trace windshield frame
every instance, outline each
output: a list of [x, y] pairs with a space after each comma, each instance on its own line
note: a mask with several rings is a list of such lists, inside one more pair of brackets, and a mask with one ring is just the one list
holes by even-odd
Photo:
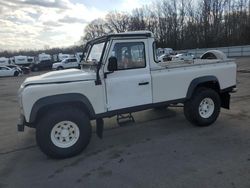
[[[104, 37], [101, 37], [88, 41], [85, 46], [83, 50], [83, 55], [81, 60], [79, 61], [82, 62], [83, 60], [83, 63], [79, 63], [86, 66], [100, 66], [102, 64], [104, 56], [108, 41], [109, 41], [109, 38], [106, 36], [102, 36]], [[104, 45], [102, 50], [101, 55], [99, 62], [97, 62], [97, 64], [92, 63], [88, 63], [87, 60], [87, 59], [89, 56], [93, 46], [97, 44], [103, 43], [104, 41]], [[84, 53], [86, 53], [86, 56], [84, 56]]]
[[91, 53], [94, 46], [100, 44], [104, 43], [103, 44], [102, 51], [101, 52], [99, 61], [96, 63], [100, 64], [98, 63], [102, 61], [102, 55], [104, 52], [105, 45], [106, 41], [102, 41], [100, 42], [99, 42], [91, 44], [91, 45], [88, 50], [85, 60], [85, 61], [88, 65], [87, 61], [88, 63], [88, 59]]

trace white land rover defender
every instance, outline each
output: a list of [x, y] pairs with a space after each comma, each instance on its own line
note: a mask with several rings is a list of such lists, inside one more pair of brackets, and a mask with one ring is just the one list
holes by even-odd
[[156, 50], [153, 33], [146, 31], [141, 31], [106, 35], [88, 42], [85, 47], [84, 52], [85, 56], [81, 62], [81, 70], [75, 69], [51, 72], [38, 76], [28, 78], [24, 81], [19, 90], [19, 97], [21, 113], [18, 125], [18, 130], [23, 131], [25, 126], [36, 128], [36, 135], [37, 143], [43, 152], [48, 155], [55, 158], [64, 158], [76, 155], [86, 148], [92, 135], [90, 120], [96, 120], [97, 126], [97, 135], [102, 138], [103, 126], [103, 118], [110, 117], [117, 115], [179, 103], [184, 104], [184, 112], [188, 121], [198, 126], [207, 126], [213, 123], [217, 118], [220, 112], [220, 107], [229, 109], [230, 99], [230, 94], [236, 86], [236, 65], [232, 60], [224, 58], [216, 58], [216, 54], [220, 54], [221, 52], [212, 53], [207, 55], [209, 59], [200, 59], [189, 61], [161, 63], [157, 63]]

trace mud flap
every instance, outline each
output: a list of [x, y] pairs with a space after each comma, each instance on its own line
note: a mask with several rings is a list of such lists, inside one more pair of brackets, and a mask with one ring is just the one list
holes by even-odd
[[102, 118], [98, 118], [97, 120], [96, 118], [96, 132], [97, 136], [101, 139], [103, 138], [103, 132], [104, 122]]
[[223, 93], [220, 95], [221, 99], [221, 107], [226, 109], [230, 109], [230, 97], [231, 97], [229, 93]]

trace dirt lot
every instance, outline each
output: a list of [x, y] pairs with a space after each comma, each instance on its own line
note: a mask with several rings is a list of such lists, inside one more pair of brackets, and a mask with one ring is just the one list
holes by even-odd
[[250, 58], [236, 59], [238, 66], [238, 92], [232, 95], [231, 111], [222, 110], [221, 115], [214, 125], [204, 128], [196, 128], [186, 121], [181, 108], [173, 108], [163, 111], [148, 110], [134, 114], [136, 122], [119, 128], [114, 118], [105, 120], [108, 128], [104, 133], [104, 140], [99, 140], [94, 133], [91, 142], [87, 149], [81, 154], [73, 158], [62, 160], [52, 160], [45, 156], [35, 144], [35, 130], [26, 128], [24, 133], [17, 133], [16, 126], [19, 113], [16, 94], [19, 86], [25, 78], [24, 76], [16, 78], [0, 78], [0, 187], [105, 187], [109, 188], [126, 187], [144, 187], [193, 188], [197, 187], [208, 188], [229, 188], [250, 188], [250, 83]]

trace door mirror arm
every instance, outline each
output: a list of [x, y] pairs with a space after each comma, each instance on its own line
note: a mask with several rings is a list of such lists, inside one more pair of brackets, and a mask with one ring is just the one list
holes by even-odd
[[114, 71], [110, 72], [105, 72], [104, 75], [105, 80], [107, 77], [107, 75], [112, 74]]

